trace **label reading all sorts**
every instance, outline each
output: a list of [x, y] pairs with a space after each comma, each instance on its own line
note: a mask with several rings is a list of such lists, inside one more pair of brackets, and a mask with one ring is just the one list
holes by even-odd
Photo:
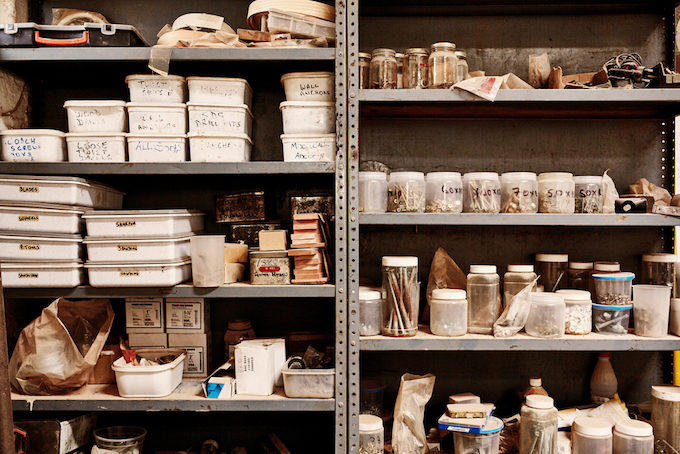
[[170, 143], [158, 141], [137, 141], [134, 147], [135, 151], [147, 151], [161, 153], [170, 153], [174, 154], [183, 153], [185, 148], [183, 143]]

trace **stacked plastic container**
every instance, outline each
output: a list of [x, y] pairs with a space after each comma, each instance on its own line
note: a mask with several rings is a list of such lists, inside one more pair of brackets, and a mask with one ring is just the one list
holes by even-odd
[[67, 155], [65, 141], [65, 135], [62, 131], [49, 129], [14, 129], [0, 131], [0, 160], [11, 162], [63, 162], [67, 161]]
[[126, 162], [126, 121], [125, 102], [113, 100], [71, 100], [65, 102], [64, 107], [67, 111], [69, 133], [66, 134], [66, 142], [69, 162]]
[[36, 176], [0, 175], [0, 248], [0, 259], [2, 270], [2, 282], [5, 287], [38, 288], [72, 288], [84, 283], [82, 236], [83, 227], [81, 216], [94, 208], [111, 209], [121, 209], [124, 194], [111, 187], [80, 178]]

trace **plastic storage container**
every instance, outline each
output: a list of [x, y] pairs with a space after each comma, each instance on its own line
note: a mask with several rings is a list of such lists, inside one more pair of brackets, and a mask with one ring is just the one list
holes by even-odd
[[189, 102], [187, 107], [189, 126], [189, 132], [237, 133], [252, 136], [252, 130], [253, 116], [249, 108], [245, 104], [238, 106], [224, 106], [194, 103]]
[[86, 237], [82, 242], [86, 246], [88, 259], [94, 262], [149, 262], [172, 261], [191, 255], [190, 239], [193, 233], [184, 233], [176, 235], [163, 237], [119, 238], [108, 238]]
[[83, 257], [83, 250], [82, 246], [83, 240], [82, 236], [78, 235], [57, 234], [47, 235], [30, 235], [20, 232], [16, 232], [0, 231], [0, 259], [20, 261], [33, 260], [77, 260]]
[[461, 213], [463, 210], [463, 186], [460, 172], [430, 172], [425, 176], [426, 186], [426, 212], [437, 213]]
[[313, 72], [296, 72], [284, 74], [281, 78], [281, 83], [283, 87], [287, 101], [310, 101], [335, 102], [335, 93], [334, 72], [315, 71]]
[[638, 284], [633, 286], [633, 307], [635, 334], [639, 336], [648, 337], [664, 337], [668, 335], [670, 309], [671, 287], [664, 285], [658, 285]]
[[169, 236], [203, 230], [204, 222], [204, 213], [196, 210], [188, 210], [179, 209], [175, 210], [119, 210], [88, 212], [84, 217], [88, 234], [91, 238], [95, 237], [106, 238], [135, 238], [144, 237], [155, 238], [161, 236]]
[[67, 161], [67, 152], [65, 144], [65, 134], [59, 130], [41, 129], [14, 129], [0, 131], [0, 158], [2, 161], [19, 162], [62, 162]]
[[284, 162], [335, 162], [336, 154], [336, 138], [335, 134], [284, 134], [280, 136], [283, 146], [283, 158]]
[[388, 197], [387, 212], [425, 212], [426, 206], [426, 186], [423, 172], [392, 172], [388, 184]]
[[464, 335], [467, 331], [467, 324], [468, 320], [467, 315], [468, 305], [465, 291], [457, 289], [436, 289], [432, 291], [432, 296], [430, 302], [430, 327], [432, 334], [451, 337]]
[[635, 274], [628, 272], [618, 272], [620, 273], [600, 274], [592, 274], [595, 285], [597, 299], [597, 303], [601, 305], [616, 306], [631, 305], [632, 284]]
[[642, 275], [640, 281], [641, 284], [667, 285], [673, 289], [673, 297], [676, 297], [676, 283], [677, 277], [676, 275], [678, 256], [674, 254], [666, 253], [651, 253], [642, 255]]
[[575, 213], [603, 213], [602, 176], [575, 176], [573, 179], [575, 186]]
[[249, 162], [253, 143], [249, 136], [239, 133], [191, 132], [187, 135], [189, 142], [189, 148], [190, 160], [193, 162]]
[[360, 323], [359, 332], [360, 336], [379, 335], [381, 331], [382, 311], [383, 300], [380, 292], [371, 290], [359, 290], [359, 309]]
[[386, 386], [381, 382], [373, 380], [360, 380], [360, 413], [372, 415], [379, 417], [381, 417], [383, 410], [383, 397]]
[[470, 273], [467, 278], [468, 322], [468, 332], [479, 334], [492, 334], [493, 330], [493, 325], [500, 315], [502, 310], [500, 291], [500, 279], [495, 265], [470, 265]]
[[568, 275], [568, 254], [536, 254], [535, 261], [536, 274], [539, 276], [538, 285], [542, 285], [545, 291], [552, 292], [558, 289], [567, 287]]
[[501, 213], [538, 213], [538, 186], [536, 174], [531, 172], [510, 172], [508, 173], [503, 173], [500, 178], [501, 190]]
[[370, 414], [359, 414], [359, 452], [362, 454], [384, 454], [384, 431], [382, 419], [378, 416]]
[[34, 203], [29, 205], [16, 202], [12, 206], [4, 205], [0, 205], [0, 224], [6, 231], [18, 231], [26, 233], [40, 233], [45, 234], [49, 233], [72, 234], [80, 233], [82, 229], [81, 217], [85, 211], [71, 206], [48, 204], [42, 204]]
[[284, 368], [282, 371], [285, 395], [292, 398], [330, 398], [334, 397], [335, 383], [335, 369], [290, 369]]
[[185, 162], [188, 158], [188, 152], [186, 144], [186, 135], [156, 134], [128, 134], [127, 138], [128, 146], [128, 158], [130, 162]]
[[92, 287], [171, 287], [188, 280], [191, 276], [191, 262], [189, 258], [168, 262], [126, 263], [104, 262], [86, 262], [84, 266], [88, 271], [89, 282]]
[[627, 334], [629, 325], [630, 316], [630, 312], [633, 307], [632, 305], [609, 305], [593, 304], [593, 331], [597, 333], [606, 334]]
[[501, 202], [501, 188], [498, 174], [491, 172], [472, 172], [463, 175], [463, 211], [467, 213], [496, 213], [500, 212]]
[[124, 132], [126, 126], [125, 101], [118, 101], [112, 100], [108, 101], [98, 100], [71, 100], [65, 102], [63, 107], [67, 110], [68, 131], [72, 133], [95, 132], [99, 133], [104, 132]]
[[569, 288], [577, 289], [590, 290], [591, 286], [591, 276], [593, 268], [593, 262], [580, 262], [569, 262], [568, 269], [568, 278], [569, 276], [568, 284]]
[[533, 284], [532, 292], [536, 290], [536, 285], [535, 281], [537, 277], [533, 265], [525, 265], [509, 264], [503, 279], [503, 306], [507, 308], [512, 298], [528, 285]]
[[171, 75], [167, 76], [155, 75], [130, 75], [125, 78], [125, 81], [128, 85], [131, 102], [174, 103], [182, 103], [186, 101], [186, 94], [187, 90], [185, 78], [180, 76]]
[[267, 28], [270, 33], [290, 33], [292, 38], [309, 38], [322, 37], [332, 41], [335, 41], [335, 23], [330, 21], [319, 19], [303, 14], [298, 14], [283, 10], [273, 9], [268, 10]]
[[381, 329], [383, 335], [399, 337], [406, 337], [415, 336], [418, 330], [419, 302], [420, 294], [418, 278], [418, 257], [384, 256], [382, 260], [382, 288], [384, 293], [383, 314]]
[[143, 449], [143, 445], [147, 431], [141, 427], [127, 426], [114, 426], [112, 427], [100, 428], [93, 431], [96, 446], [102, 450], [112, 452], [127, 454], [141, 454]]
[[565, 307], [565, 334], [583, 335], [592, 332], [592, 300], [590, 292], [585, 290], [571, 289], [563, 289], [555, 291], [564, 297]]
[[253, 93], [251, 87], [245, 79], [235, 78], [207, 77], [192, 76], [186, 79], [189, 91], [189, 101], [193, 103], [198, 103], [215, 105], [234, 106], [245, 104], [252, 110], [252, 99]]
[[81, 285], [85, 282], [85, 275], [81, 260], [46, 260], [36, 261], [32, 260], [30, 261], [4, 261], [0, 266], [2, 283], [5, 288], [71, 288]]
[[285, 101], [280, 104], [280, 108], [282, 115], [284, 134], [329, 134], [335, 132], [335, 102], [295, 101]]
[[158, 359], [171, 354], [176, 357], [171, 363], [154, 366], [134, 366], [126, 364], [125, 359], [121, 357], [114, 361], [112, 368], [116, 376], [116, 381], [119, 393], [123, 397], [143, 398], [154, 397], [161, 397], [169, 395], [182, 382], [183, 366], [187, 351], [180, 349], [139, 349], [135, 351], [140, 357], [158, 362]]
[[191, 246], [191, 256], [193, 285], [197, 287], [217, 287], [225, 283], [224, 264], [224, 253], [225, 235], [197, 235], [190, 238]]
[[644, 421], [620, 419], [615, 425], [613, 435], [613, 454], [654, 454], [654, 442], [653, 427]]
[[531, 304], [527, 320], [525, 326], [526, 333], [534, 337], [547, 338], [552, 338], [561, 337], [565, 331], [565, 305], [563, 295], [555, 293], [545, 292], [535, 292], [531, 294]]
[[669, 385], [654, 385], [651, 390], [652, 400], [652, 423], [654, 435], [656, 443], [667, 444], [676, 451], [680, 449], [680, 387]]
[[539, 201], [539, 212], [544, 213], [550, 213], [573, 214], [575, 209], [575, 187], [572, 173], [560, 172], [539, 173], [538, 179]]
[[172, 103], [130, 102], [126, 104], [129, 120], [129, 130], [130, 134], [168, 134], [177, 135], [186, 134], [187, 130], [187, 109], [185, 104], [181, 103]]
[[371, 57], [370, 68], [370, 89], [397, 89], [397, 63], [394, 49], [381, 48], [373, 50]]
[[382, 172], [369, 172], [359, 171], [359, 211], [369, 213], [383, 213], [387, 211], [388, 200], [387, 191], [387, 175]]
[[595, 453], [602, 454], [612, 454], [612, 425], [602, 419], [586, 417], [579, 417], [574, 420], [572, 427], [572, 454], [591, 454]]
[[66, 134], [67, 153], [69, 162], [125, 162], [127, 157], [126, 150], [126, 133], [110, 133], [102, 132], [100, 133], [70, 133]]
[[498, 418], [492, 416], [487, 424], [480, 429], [482, 433], [453, 432], [454, 449], [456, 454], [498, 454], [500, 441], [500, 433], [503, 427], [503, 422]]
[[592, 278], [593, 274], [608, 274], [617, 273], [621, 271], [619, 262], [597, 261], [593, 265], [593, 269], [590, 274], [590, 289], [591, 293], [594, 297], [594, 300], [596, 300], [596, 293], [597, 295], [594, 278]]
[[533, 394], [527, 396], [524, 404], [521, 409], [521, 424], [519, 454], [550, 453], [556, 453], [557, 447], [558, 419], [558, 411], [554, 406], [554, 402], [552, 398], [544, 395]]

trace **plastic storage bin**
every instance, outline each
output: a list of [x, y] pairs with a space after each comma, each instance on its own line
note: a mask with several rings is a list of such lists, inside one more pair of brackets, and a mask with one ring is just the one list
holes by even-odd
[[315, 71], [313, 72], [296, 72], [284, 74], [281, 78], [281, 83], [283, 87], [287, 101], [310, 101], [335, 102], [335, 94], [334, 73], [330, 72]]
[[463, 186], [460, 173], [456, 172], [430, 172], [425, 176], [426, 186], [426, 212], [439, 213], [461, 213], [463, 210]]
[[565, 334], [583, 335], [590, 333], [592, 329], [592, 300], [590, 292], [585, 290], [571, 289], [563, 289], [555, 291], [564, 297], [565, 305]]
[[81, 285], [85, 282], [85, 277], [81, 260], [43, 260], [41, 261], [4, 261], [0, 264], [2, 283], [5, 288], [71, 288]]
[[387, 212], [425, 212], [426, 204], [426, 185], [423, 172], [392, 172], [388, 184], [388, 197]]
[[280, 104], [283, 122], [283, 134], [329, 134], [335, 132], [335, 102], [292, 101], [285, 101]]
[[629, 325], [630, 312], [633, 307], [632, 305], [620, 305], [614, 306], [610, 305], [592, 304], [593, 314], [593, 331], [597, 333], [606, 334], [627, 334]]
[[286, 162], [335, 162], [336, 154], [336, 134], [284, 134], [280, 136], [283, 146], [283, 160]]
[[267, 22], [267, 28], [270, 33], [290, 33], [292, 38], [313, 38], [320, 37], [325, 38], [331, 41], [335, 41], [335, 23], [330, 21], [315, 18], [308, 15], [298, 14], [287, 11], [275, 9], [270, 9]]
[[501, 213], [538, 213], [538, 186], [536, 174], [531, 172], [509, 172], [504, 173], [500, 176], [501, 190]]
[[130, 134], [166, 134], [177, 135], [186, 134], [187, 130], [187, 109], [185, 104], [181, 103], [174, 103], [128, 102], [127, 107], [129, 122], [129, 130]]
[[191, 261], [188, 257], [177, 261], [168, 262], [144, 263], [86, 262], [85, 267], [88, 273], [89, 280], [91, 287], [170, 287], [181, 283], [191, 278]]
[[612, 454], [612, 426], [603, 419], [586, 417], [579, 417], [574, 420], [572, 427], [572, 454], [591, 454], [595, 453], [602, 454]]
[[383, 300], [380, 292], [371, 290], [360, 290], [359, 293], [360, 336], [379, 335], [381, 330], [382, 308]]
[[632, 284], [635, 274], [628, 272], [618, 272], [620, 273], [600, 274], [592, 274], [595, 285], [597, 300], [598, 304], [611, 306], [624, 305], [631, 305]]
[[70, 206], [45, 204], [32, 204], [28, 205], [17, 202], [10, 206], [0, 204], [0, 225], [8, 231], [20, 231], [26, 233], [54, 233], [73, 234], [80, 233], [82, 229], [81, 217], [85, 211]]
[[245, 79], [233, 78], [207, 77], [192, 76], [186, 79], [189, 90], [189, 101], [193, 103], [199, 103], [215, 105], [232, 106], [247, 105], [252, 111], [252, 99], [253, 93], [251, 87]]
[[125, 101], [121, 101], [111, 100], [107, 101], [99, 100], [71, 100], [65, 102], [63, 107], [67, 110], [68, 129], [70, 133], [100, 132], [124, 132], [126, 126]]
[[90, 212], [83, 216], [89, 237], [112, 238], [129, 238], [169, 236], [203, 230], [204, 222], [204, 213], [194, 210], [178, 209], [174, 210], [111, 210]]
[[190, 160], [193, 162], [249, 162], [253, 143], [250, 138], [246, 134], [234, 133], [200, 133], [192, 132], [187, 135], [189, 142], [189, 148]]
[[453, 434], [454, 447], [456, 454], [498, 454], [500, 441], [500, 433], [503, 427], [503, 422], [498, 418], [492, 416], [487, 424], [480, 429], [481, 433], [467, 433], [454, 431]]
[[83, 258], [83, 250], [82, 246], [83, 240], [82, 236], [78, 235], [59, 234], [45, 235], [30, 235], [20, 232], [12, 232], [0, 231], [0, 259], [20, 261], [31, 260], [77, 260]]
[[188, 158], [188, 151], [186, 145], [186, 135], [156, 134], [128, 134], [127, 138], [128, 146], [128, 154], [130, 162], [185, 162]]
[[189, 123], [189, 132], [237, 133], [252, 136], [252, 130], [253, 116], [248, 106], [244, 104], [239, 106], [224, 106], [195, 103], [187, 103], [187, 107]]
[[468, 308], [468, 303], [466, 297], [466, 291], [458, 289], [433, 289], [430, 304], [430, 327], [432, 334], [443, 336], [460, 336], [466, 334], [468, 318], [467, 314]]
[[668, 335], [668, 331], [670, 310], [670, 301], [672, 288], [665, 285], [658, 285], [638, 284], [633, 286], [633, 307], [635, 334], [639, 336], [648, 337], [664, 337]]
[[184, 77], [172, 75], [167, 76], [155, 75], [130, 75], [125, 78], [125, 81], [128, 85], [131, 102], [174, 103], [182, 103], [186, 101], [186, 82]]
[[613, 454], [626, 454], [633, 453], [648, 454], [654, 452], [654, 442], [653, 427], [649, 424], [643, 421], [622, 419], [615, 423], [613, 435]]
[[359, 211], [369, 213], [383, 213], [387, 211], [388, 198], [387, 193], [387, 175], [383, 172], [359, 171]]
[[66, 134], [67, 153], [69, 162], [126, 162], [126, 133], [102, 132], [100, 133], [70, 133]]
[[67, 153], [65, 143], [65, 134], [59, 130], [41, 129], [14, 129], [0, 131], [0, 158], [2, 161], [19, 162], [62, 162], [67, 161]]
[[334, 397], [335, 383], [335, 369], [290, 369], [284, 368], [282, 371], [284, 385], [284, 389], [286, 396], [294, 398], [330, 398]]
[[555, 338], [560, 337], [564, 334], [565, 328], [565, 309], [564, 296], [560, 294], [547, 292], [533, 292], [531, 295], [531, 304], [527, 320], [525, 326], [526, 333], [534, 337], [547, 338]]
[[172, 355], [177, 357], [171, 363], [144, 367], [127, 365], [124, 358], [120, 357], [112, 364], [112, 369], [115, 373], [119, 394], [123, 397], [145, 398], [152, 397], [161, 397], [169, 395], [182, 382], [183, 366], [187, 352], [182, 349], [138, 349], [136, 354], [144, 358], [156, 361], [163, 356]]
[[149, 262], [172, 261], [191, 255], [190, 239], [193, 233], [183, 233], [174, 236], [142, 238], [107, 238], [87, 237], [82, 241], [87, 250], [88, 259], [93, 262]]

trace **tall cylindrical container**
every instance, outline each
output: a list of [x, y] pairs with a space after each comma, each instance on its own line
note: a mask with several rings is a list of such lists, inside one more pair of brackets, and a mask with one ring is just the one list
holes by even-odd
[[607, 421], [598, 418], [580, 417], [574, 420], [572, 427], [572, 454], [612, 454], [612, 446], [613, 442], [612, 427]]
[[542, 285], [545, 292], [553, 292], [558, 289], [567, 287], [568, 275], [568, 254], [544, 254], [540, 253], [536, 255], [536, 274], [539, 275], [538, 285]]
[[614, 371], [610, 361], [610, 353], [599, 353], [597, 362], [590, 380], [591, 399], [593, 403], [602, 404], [612, 399], [617, 392], [618, 382]]
[[511, 264], [507, 266], [507, 271], [504, 275], [503, 280], [503, 307], [507, 307], [513, 297], [528, 285], [533, 284], [532, 291], [535, 291], [536, 287], [535, 281], [537, 277], [533, 265], [527, 265]]
[[360, 289], [359, 294], [359, 307], [360, 327], [359, 332], [361, 336], [379, 335], [381, 331], [382, 315], [383, 308], [382, 307], [383, 302], [381, 294], [379, 291], [371, 290], [364, 290]]
[[387, 208], [388, 212], [425, 212], [426, 204], [426, 195], [425, 197], [426, 186], [423, 172], [391, 172], [388, 184], [388, 204]]
[[539, 202], [539, 212], [544, 213], [550, 213], [573, 214], [575, 207], [575, 194], [573, 177], [572, 173], [560, 172], [539, 173], [538, 180]]
[[613, 454], [654, 454], [654, 444], [653, 427], [646, 422], [635, 420], [622, 419], [616, 422], [613, 434]]
[[455, 44], [448, 42], [440, 42], [431, 45], [428, 63], [429, 69], [429, 80], [428, 87], [431, 89], [440, 89], [449, 88], [456, 83], [457, 65], [457, 58], [455, 54]]
[[468, 322], [468, 332], [480, 334], [492, 334], [493, 330], [493, 325], [500, 315], [502, 310], [500, 291], [500, 279], [495, 265], [470, 265], [470, 273], [467, 278]]
[[387, 211], [387, 203], [388, 199], [387, 190], [387, 175], [383, 172], [377, 172], [359, 171], [359, 211], [369, 213], [383, 213]]
[[464, 335], [467, 331], [467, 313], [468, 305], [465, 290], [455, 289], [434, 289], [432, 293], [430, 304], [430, 328], [433, 334], [441, 336], [459, 336]]
[[502, 174], [500, 178], [501, 188], [501, 213], [538, 213], [538, 186], [536, 174], [531, 172], [509, 172]]
[[416, 335], [418, 328], [419, 304], [418, 257], [400, 256], [384, 256], [382, 260], [382, 285], [384, 297], [382, 325], [381, 330], [383, 335], [399, 337], [408, 337]]
[[657, 385], [652, 387], [652, 423], [655, 441], [658, 443], [667, 444], [676, 451], [680, 451], [680, 387], [669, 385]]
[[499, 177], [497, 173], [491, 172], [471, 172], [463, 174], [463, 208], [464, 212], [473, 213], [496, 213], [500, 212], [501, 200], [501, 190]]
[[519, 454], [557, 454], [558, 412], [551, 397], [535, 394], [527, 396], [524, 404], [521, 410], [521, 421]]
[[359, 454], [384, 454], [384, 433], [383, 422], [381, 418], [377, 416], [368, 414], [361, 414], [359, 417]]
[[676, 297], [676, 273], [678, 257], [676, 254], [664, 253], [650, 253], [642, 255], [642, 275], [640, 283], [644, 284], [663, 285], [670, 286], [673, 290], [672, 297]]

